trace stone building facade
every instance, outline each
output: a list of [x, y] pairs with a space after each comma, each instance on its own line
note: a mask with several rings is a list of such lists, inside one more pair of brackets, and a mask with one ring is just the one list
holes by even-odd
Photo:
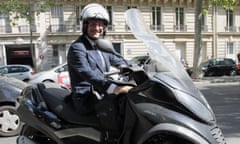
[[[126, 59], [130, 59], [136, 56], [142, 55], [146, 55], [147, 51], [143, 43], [135, 39], [126, 25], [124, 13], [128, 8], [137, 8], [141, 11], [148, 26], [160, 39], [169, 50], [179, 59], [184, 58], [191, 67], [193, 63], [194, 43], [194, 22], [195, 10], [194, 6], [195, 0], [110, 0], [55, 0], [55, 6], [35, 16], [35, 21], [32, 28], [32, 45], [30, 45], [30, 35], [29, 26], [24, 19], [15, 20], [14, 24], [11, 16], [0, 13], [0, 65], [12, 64], [17, 63], [32, 65], [38, 71], [42, 71], [66, 62], [66, 56], [69, 46], [81, 33], [81, 25], [80, 14], [83, 7], [90, 2], [96, 2], [100, 3], [106, 7], [110, 15], [111, 21], [107, 32], [108, 37], [113, 43], [116, 50], [122, 54]], [[226, 10], [222, 7], [211, 7], [206, 15], [203, 16], [202, 23], [202, 59], [205, 60], [214, 57], [220, 58], [227, 57], [237, 60], [236, 56], [240, 51], [240, 2], [237, 2], [234, 12]], [[39, 1], [31, 1], [31, 5], [37, 8]], [[24, 3], [30, 2], [27, 0], [20, 0]]]

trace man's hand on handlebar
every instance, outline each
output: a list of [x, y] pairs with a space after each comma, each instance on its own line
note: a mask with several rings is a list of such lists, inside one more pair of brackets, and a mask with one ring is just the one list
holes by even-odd
[[117, 94], [127, 93], [134, 87], [132, 86], [117, 86], [114, 90], [114, 94], [119, 95]]

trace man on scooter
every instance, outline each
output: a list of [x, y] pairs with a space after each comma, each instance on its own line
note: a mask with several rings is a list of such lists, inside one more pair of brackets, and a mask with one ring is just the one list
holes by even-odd
[[80, 114], [87, 114], [91, 113], [95, 111], [95, 105], [113, 95], [113, 94], [117, 95], [121, 93], [127, 93], [133, 87], [129, 86], [118, 86], [112, 83], [106, 78], [104, 76], [104, 72], [109, 71], [110, 66], [118, 67], [125, 64], [124, 60], [110, 53], [105, 52], [101, 51], [95, 46], [96, 42], [99, 38], [104, 38], [109, 21], [109, 16], [107, 10], [101, 5], [96, 3], [92, 3], [85, 6], [81, 13], [82, 23], [82, 35], [75, 41], [71, 45], [68, 52], [67, 60], [68, 64], [71, 83], [73, 105]]

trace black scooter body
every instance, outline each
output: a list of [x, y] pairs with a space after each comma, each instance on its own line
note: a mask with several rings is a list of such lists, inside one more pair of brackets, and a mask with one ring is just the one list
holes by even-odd
[[[80, 115], [75, 112], [69, 99], [70, 91], [53, 85], [39, 83], [25, 88], [20, 99], [20, 104], [18, 111], [21, 115], [21, 120], [26, 123], [17, 140], [17, 144], [34, 144], [38, 143], [61, 144], [73, 144], [77, 143], [98, 144], [226, 144], [223, 134], [216, 124], [216, 120], [212, 110], [202, 94], [194, 85], [188, 75], [179, 62], [174, 60], [170, 54], [166, 50], [156, 36], [149, 32], [148, 28], [142, 20], [140, 12], [135, 9], [129, 9], [126, 15], [127, 23], [136, 37], [143, 40], [149, 50], [151, 58], [155, 63], [152, 64], [154, 71], [146, 71], [133, 66], [122, 67], [119, 72], [119, 76], [128, 77], [129, 82], [117, 81], [112, 81], [119, 85], [132, 84], [132, 80], [136, 86], [126, 95], [120, 95], [117, 100], [124, 101], [124, 112], [116, 110], [115, 106], [107, 103], [103, 107], [99, 107], [101, 113], [85, 116]], [[109, 43], [101, 42], [104, 51], [115, 54], [112, 47]], [[119, 115], [124, 113], [124, 124], [118, 122]]]
[[[152, 79], [146, 80], [127, 95], [127, 106], [125, 123], [125, 127], [120, 130], [115, 128], [108, 129], [100, 124], [100, 120], [94, 115], [83, 116], [75, 113], [71, 103], [68, 99], [70, 91], [62, 88], [45, 85], [41, 83], [27, 87], [23, 92], [23, 96], [21, 100], [21, 104], [18, 110], [22, 115], [21, 119], [26, 123], [25, 128], [31, 127], [58, 144], [85, 142], [94, 143], [118, 143], [120, 138], [122, 143], [141, 144], [152, 139], [170, 139], [182, 140], [196, 144], [224, 144], [225, 141], [220, 129], [217, 127], [215, 119], [208, 121], [203, 120], [197, 115], [191, 112], [180, 103], [176, 99], [173, 93], [174, 89], [182, 89], [176, 81], [174, 85], [164, 82], [167, 81], [172, 81], [170, 77], [160, 75]], [[18, 140], [18, 144], [21, 144], [21, 140], [27, 139], [24, 127]]]

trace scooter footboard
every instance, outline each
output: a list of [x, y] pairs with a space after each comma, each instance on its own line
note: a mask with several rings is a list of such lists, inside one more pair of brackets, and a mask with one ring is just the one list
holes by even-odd
[[[138, 144], [142, 144], [148, 142], [156, 141], [159, 140], [159, 142], [162, 141], [174, 141], [178, 143], [200, 144], [226, 144], [224, 137], [222, 137], [222, 134], [220, 128], [217, 132], [218, 134], [214, 133], [216, 134], [211, 133], [211, 130], [208, 134], [205, 130], [204, 133], [206, 135], [202, 135], [192, 130], [182, 126], [170, 123], [163, 123], [155, 126], [145, 133], [143, 135], [137, 143]], [[215, 136], [218, 136], [218, 138], [213, 137]]]

